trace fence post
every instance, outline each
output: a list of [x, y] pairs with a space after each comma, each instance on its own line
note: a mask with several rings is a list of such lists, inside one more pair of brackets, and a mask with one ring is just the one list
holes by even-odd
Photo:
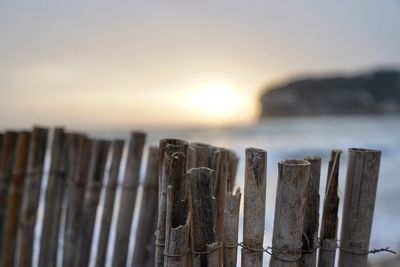
[[297, 267], [301, 257], [302, 235], [306, 189], [309, 183], [310, 171], [310, 162], [303, 160], [286, 160], [278, 163], [279, 169], [275, 211], [274, 226], [272, 244], [272, 255], [269, 267]]
[[323, 212], [320, 234], [320, 244], [318, 266], [321, 267], [335, 267], [335, 259], [337, 246], [337, 242], [338, 214], [339, 198], [338, 191], [339, 171], [341, 150], [333, 150], [331, 154], [331, 158], [329, 162], [328, 171], [324, 201]]
[[48, 182], [45, 195], [45, 205], [43, 222], [39, 260], [39, 266], [44, 267], [55, 267], [57, 262], [58, 237], [64, 192], [65, 186], [67, 159], [67, 143], [68, 138], [63, 129], [58, 127], [54, 131], [51, 149], [51, 160], [48, 178]]
[[186, 141], [177, 139], [160, 139], [159, 154], [159, 194], [158, 211], [158, 215], [156, 237], [156, 261], [155, 265], [159, 267], [164, 267], [164, 251], [165, 247], [166, 227], [167, 194], [167, 189], [170, 178], [170, 167], [169, 169], [171, 155], [175, 152], [182, 152], [187, 154], [188, 150], [188, 144]]
[[216, 226], [216, 206], [215, 199], [212, 195], [212, 170], [205, 167], [191, 168], [187, 173], [190, 186], [189, 190], [190, 200], [190, 208], [191, 218], [190, 222], [192, 261], [192, 267], [209, 266], [218, 266], [218, 244], [216, 244], [217, 238], [215, 230]]
[[30, 132], [24, 132], [26, 131], [18, 133], [18, 134], [13, 167], [9, 190], [7, 200], [7, 206], [3, 231], [3, 238], [0, 265], [2, 267], [14, 267], [17, 232], [21, 202], [22, 200], [22, 191], [26, 173], [25, 172], [28, 159], [30, 136]]
[[242, 267], [248, 267], [255, 266], [261, 267], [263, 264], [263, 252], [255, 250], [263, 250], [263, 245], [265, 222], [265, 210], [266, 188], [266, 181], [267, 153], [265, 150], [253, 148], [247, 148], [245, 157], [245, 176], [244, 199], [243, 237], [242, 260]]
[[368, 255], [370, 238], [376, 194], [379, 172], [381, 152], [377, 150], [350, 148], [349, 155], [346, 182], [341, 237], [341, 245], [339, 261], [339, 266], [344, 267], [349, 266], [356, 267], [367, 266]]
[[140, 170], [142, 159], [142, 155], [146, 137], [145, 133], [141, 132], [132, 132], [130, 139], [127, 159], [125, 173], [122, 183], [120, 205], [118, 213], [114, 251], [112, 262], [112, 267], [125, 267], [127, 260], [131, 226], [136, 201], [137, 191], [139, 183]]
[[102, 186], [106, 161], [108, 156], [110, 141], [96, 140], [93, 143], [89, 167], [88, 182], [85, 190], [84, 199], [82, 206], [82, 215], [80, 219], [80, 229], [77, 238], [77, 262], [76, 267], [85, 267], [89, 266], [90, 255], [93, 235], [94, 225], [96, 218], [96, 214]]
[[230, 192], [226, 192], [226, 197], [225, 220], [224, 236], [223, 243], [224, 241], [223, 257], [224, 261], [223, 262], [223, 267], [236, 267], [237, 263], [237, 251], [239, 220], [240, 203], [241, 197], [240, 188], [238, 188], [234, 194]]
[[155, 234], [157, 218], [158, 198], [158, 182], [159, 154], [158, 156], [159, 148], [157, 147], [150, 147], [148, 157], [146, 175], [143, 184], [143, 190], [140, 213], [139, 217], [132, 263], [132, 267], [140, 266], [145, 267], [154, 267], [155, 263]]
[[3, 137], [1, 157], [0, 174], [0, 253], [1, 251], [3, 236], [3, 230], [6, 212], [7, 204], [7, 199], [9, 188], [11, 178], [15, 152], [18, 134], [17, 132], [11, 132], [7, 131]]
[[310, 162], [311, 166], [310, 173], [309, 184], [306, 189], [306, 201], [304, 215], [303, 230], [303, 234], [302, 257], [299, 264], [302, 267], [316, 267], [316, 259], [318, 244], [319, 215], [320, 199], [319, 191], [320, 183], [321, 158], [317, 157], [306, 157], [305, 160]]
[[70, 137], [75, 141], [69, 142], [68, 151], [67, 149], [68, 157], [68, 173], [67, 180], [66, 209], [67, 209], [65, 226], [64, 239], [63, 262], [63, 267], [67, 267], [74, 266], [75, 259], [77, 255], [76, 241], [80, 225], [79, 220], [81, 217], [83, 198], [88, 177], [89, 161], [91, 154], [92, 140], [89, 139], [82, 135], [74, 135]]
[[104, 198], [103, 211], [101, 219], [101, 227], [100, 229], [96, 261], [95, 267], [101, 267], [105, 266], [110, 229], [114, 207], [114, 203], [115, 199], [116, 191], [118, 185], [118, 181], [120, 166], [121, 159], [124, 146], [124, 140], [114, 140], [112, 143], [111, 164], [110, 168], [108, 172], [108, 178], [107, 182], [104, 182]]
[[44, 162], [46, 151], [48, 129], [34, 127], [31, 136], [27, 168], [27, 172], [23, 188], [23, 196], [22, 200], [17, 238], [17, 246], [16, 251], [17, 259], [16, 266], [23, 267], [30, 267], [32, 264], [32, 260], [34, 241], [34, 231], [37, 215], [37, 211], [39, 203], [40, 192], [44, 166]]

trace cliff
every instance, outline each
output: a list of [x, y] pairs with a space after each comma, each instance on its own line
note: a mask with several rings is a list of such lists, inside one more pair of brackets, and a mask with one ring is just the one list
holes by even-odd
[[400, 72], [397, 70], [382, 70], [351, 77], [337, 76], [314, 79], [310, 78], [295, 80], [283, 85], [265, 89], [265, 93], [261, 96], [262, 110], [261, 117], [297, 116], [332, 115], [359, 114], [400, 114]]

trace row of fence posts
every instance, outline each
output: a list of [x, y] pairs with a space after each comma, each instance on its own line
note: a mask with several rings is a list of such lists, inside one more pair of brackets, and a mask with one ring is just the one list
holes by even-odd
[[[121, 140], [110, 141], [93, 139], [84, 134], [67, 132], [62, 128], [55, 129], [48, 154], [47, 149], [48, 129], [35, 127], [30, 131], [0, 133], [0, 267], [32, 267], [40, 194], [45, 194], [44, 209], [38, 261], [39, 267], [55, 267], [60, 258], [62, 267], [87, 267], [91, 258], [95, 260], [94, 267], [106, 266], [106, 256], [111, 255], [111, 267], [126, 267], [129, 252], [133, 253], [132, 266], [237, 266], [237, 249], [241, 247], [241, 266], [262, 266], [265, 253], [271, 254], [270, 267], [306, 266], [334, 266], [337, 251], [339, 251], [339, 266], [367, 266], [367, 260], [380, 161], [380, 151], [361, 149], [350, 149], [348, 161], [340, 246], [337, 239], [339, 198], [338, 193], [338, 178], [341, 150], [331, 151], [321, 221], [319, 217], [320, 201], [319, 193], [321, 161], [320, 157], [308, 157], [298, 160], [284, 160], [278, 164], [278, 179], [272, 244], [267, 249], [263, 243], [264, 237], [267, 176], [267, 151], [260, 149], [246, 148], [245, 159], [243, 209], [243, 241], [238, 240], [240, 210], [242, 194], [239, 188], [234, 188], [239, 157], [233, 151], [205, 144], [193, 143], [177, 139], [162, 139], [158, 147], [149, 147], [146, 173], [142, 185], [143, 191], [135, 241], [129, 239], [140, 179], [140, 170], [146, 138], [143, 132], [131, 132], [125, 162], [123, 156], [125, 142]], [[97, 213], [101, 214], [98, 242], [92, 243]], [[115, 228], [115, 244], [109, 253], [111, 227]], [[41, 193], [42, 177], [48, 177], [45, 191]], [[135, 242], [134, 251], [128, 252], [130, 242]], [[123, 169], [122, 182], [118, 177]], [[112, 225], [114, 212], [117, 216]], [[102, 195], [103, 205], [99, 206]], [[121, 192], [118, 199], [117, 189]]]
[[261, 149], [251, 148], [246, 149], [245, 158], [243, 209], [243, 240], [238, 242], [238, 227], [241, 196], [240, 188], [234, 189], [236, 175], [237, 157], [232, 151], [207, 145], [188, 143], [182, 140], [165, 139], [160, 142], [160, 169], [159, 202], [156, 249], [156, 266], [174, 267], [179, 266], [237, 266], [237, 249], [241, 248], [241, 267], [263, 266], [263, 256], [267, 253], [271, 255], [269, 267], [318, 266], [322, 267], [335, 266], [336, 251], [339, 251], [339, 266], [363, 267], [367, 266], [370, 238], [380, 162], [381, 151], [362, 149], [349, 149], [349, 153], [340, 244], [337, 237], [339, 196], [338, 191], [339, 164], [342, 151], [333, 149], [329, 163], [321, 223], [319, 218], [320, 202], [319, 188], [320, 184], [321, 158], [314, 156], [298, 160], [285, 160], [278, 163], [278, 178], [272, 244], [264, 248], [265, 217], [267, 174], [267, 152]]

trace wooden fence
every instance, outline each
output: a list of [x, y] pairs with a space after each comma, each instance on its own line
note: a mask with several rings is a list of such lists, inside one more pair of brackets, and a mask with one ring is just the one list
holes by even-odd
[[[314, 266], [335, 266], [336, 251], [339, 255], [339, 266], [367, 266], [370, 237], [378, 178], [381, 152], [367, 149], [349, 149], [340, 245], [337, 238], [339, 197], [338, 182], [341, 150], [333, 150], [329, 164], [321, 217], [319, 219], [321, 158], [311, 155], [302, 159], [281, 161], [278, 165], [278, 179], [272, 245], [264, 244], [267, 173], [267, 151], [249, 147], [245, 152], [244, 195], [235, 185], [239, 157], [231, 150], [177, 139], [162, 139], [158, 147], [149, 147], [144, 180], [142, 185], [143, 191], [135, 241], [129, 239], [139, 185], [146, 134], [133, 131], [126, 146], [127, 154], [123, 161], [125, 141], [121, 140], [97, 140], [80, 133], [67, 132], [61, 128], [55, 129], [50, 139], [48, 129], [35, 127], [30, 131], [8, 131], [0, 135], [0, 267], [28, 267], [33, 265], [34, 251], [38, 251], [37, 267], [87, 267], [92, 260], [93, 266], [126, 267], [128, 255], [133, 254], [132, 266], [226, 266], [263, 266], [265, 253], [271, 255], [269, 267]], [[243, 241], [238, 240], [241, 199], [243, 199]], [[38, 217], [40, 194], [44, 194], [44, 212], [42, 217]], [[39, 243], [35, 241], [35, 228], [38, 223], [42, 225]], [[97, 223], [99, 228], [98, 243], [93, 242], [94, 230]], [[47, 177], [46, 189], [41, 191], [42, 177]], [[110, 234], [113, 226], [115, 230], [115, 242], [111, 243]], [[134, 251], [129, 251], [129, 242], [134, 242]], [[241, 264], [238, 264], [238, 250], [241, 250]], [[117, 214], [112, 225], [113, 213]]]

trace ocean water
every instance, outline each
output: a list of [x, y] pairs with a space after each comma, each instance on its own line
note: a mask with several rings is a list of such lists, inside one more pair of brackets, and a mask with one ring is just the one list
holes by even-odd
[[[339, 214], [341, 220], [348, 150], [352, 147], [378, 149], [382, 151], [382, 155], [380, 173], [371, 239], [370, 248], [389, 247], [400, 252], [400, 190], [399, 168], [400, 164], [400, 117], [383, 116], [385, 117], [335, 117], [271, 119], [249, 126], [223, 128], [195, 129], [144, 129], [148, 134], [147, 146], [152, 145], [157, 145], [160, 139], [169, 137], [184, 139], [191, 142], [202, 142], [235, 150], [240, 158], [237, 181], [237, 186], [241, 187], [243, 193], [244, 153], [246, 147], [253, 147], [265, 149], [268, 153], [267, 179], [266, 216], [264, 247], [271, 246], [277, 178], [278, 162], [285, 159], [302, 159], [306, 156], [320, 156], [322, 160], [321, 180], [320, 191], [322, 204], [327, 172], [327, 166], [332, 148], [344, 150], [341, 159], [339, 182], [341, 200]], [[93, 136], [108, 139], [117, 138], [128, 138], [129, 130], [112, 130], [88, 132]], [[140, 203], [137, 200], [134, 221], [132, 227], [131, 240], [134, 240]], [[108, 260], [110, 264], [115, 229], [112, 227], [109, 247]], [[390, 254], [370, 255], [371, 262], [375, 262], [383, 258], [392, 256]], [[38, 217], [38, 225], [36, 231], [36, 238], [39, 239], [41, 230], [40, 221], [42, 214], [42, 209]], [[98, 222], [95, 231], [94, 244], [96, 244], [99, 228]], [[143, 178], [147, 155], [145, 151], [142, 169]], [[92, 247], [92, 266], [96, 250], [96, 246]], [[241, 211], [239, 228], [242, 228], [243, 208]], [[265, 267], [269, 260], [268, 254], [264, 256]], [[134, 250], [134, 242], [130, 243], [130, 251]], [[35, 249], [35, 257], [38, 257], [38, 245]], [[141, 199], [141, 188], [139, 188], [138, 199]], [[101, 215], [101, 208], [97, 214], [99, 219]], [[130, 253], [128, 261], [128, 267], [132, 256]], [[43, 209], [43, 199], [40, 207]], [[44, 189], [46, 181], [42, 183]], [[120, 195], [117, 191], [117, 200]], [[239, 241], [242, 234], [240, 230]], [[122, 179], [123, 169], [120, 174]], [[114, 211], [119, 210], [116, 206]], [[340, 239], [340, 228], [338, 236]], [[240, 261], [240, 250], [238, 254]]]

